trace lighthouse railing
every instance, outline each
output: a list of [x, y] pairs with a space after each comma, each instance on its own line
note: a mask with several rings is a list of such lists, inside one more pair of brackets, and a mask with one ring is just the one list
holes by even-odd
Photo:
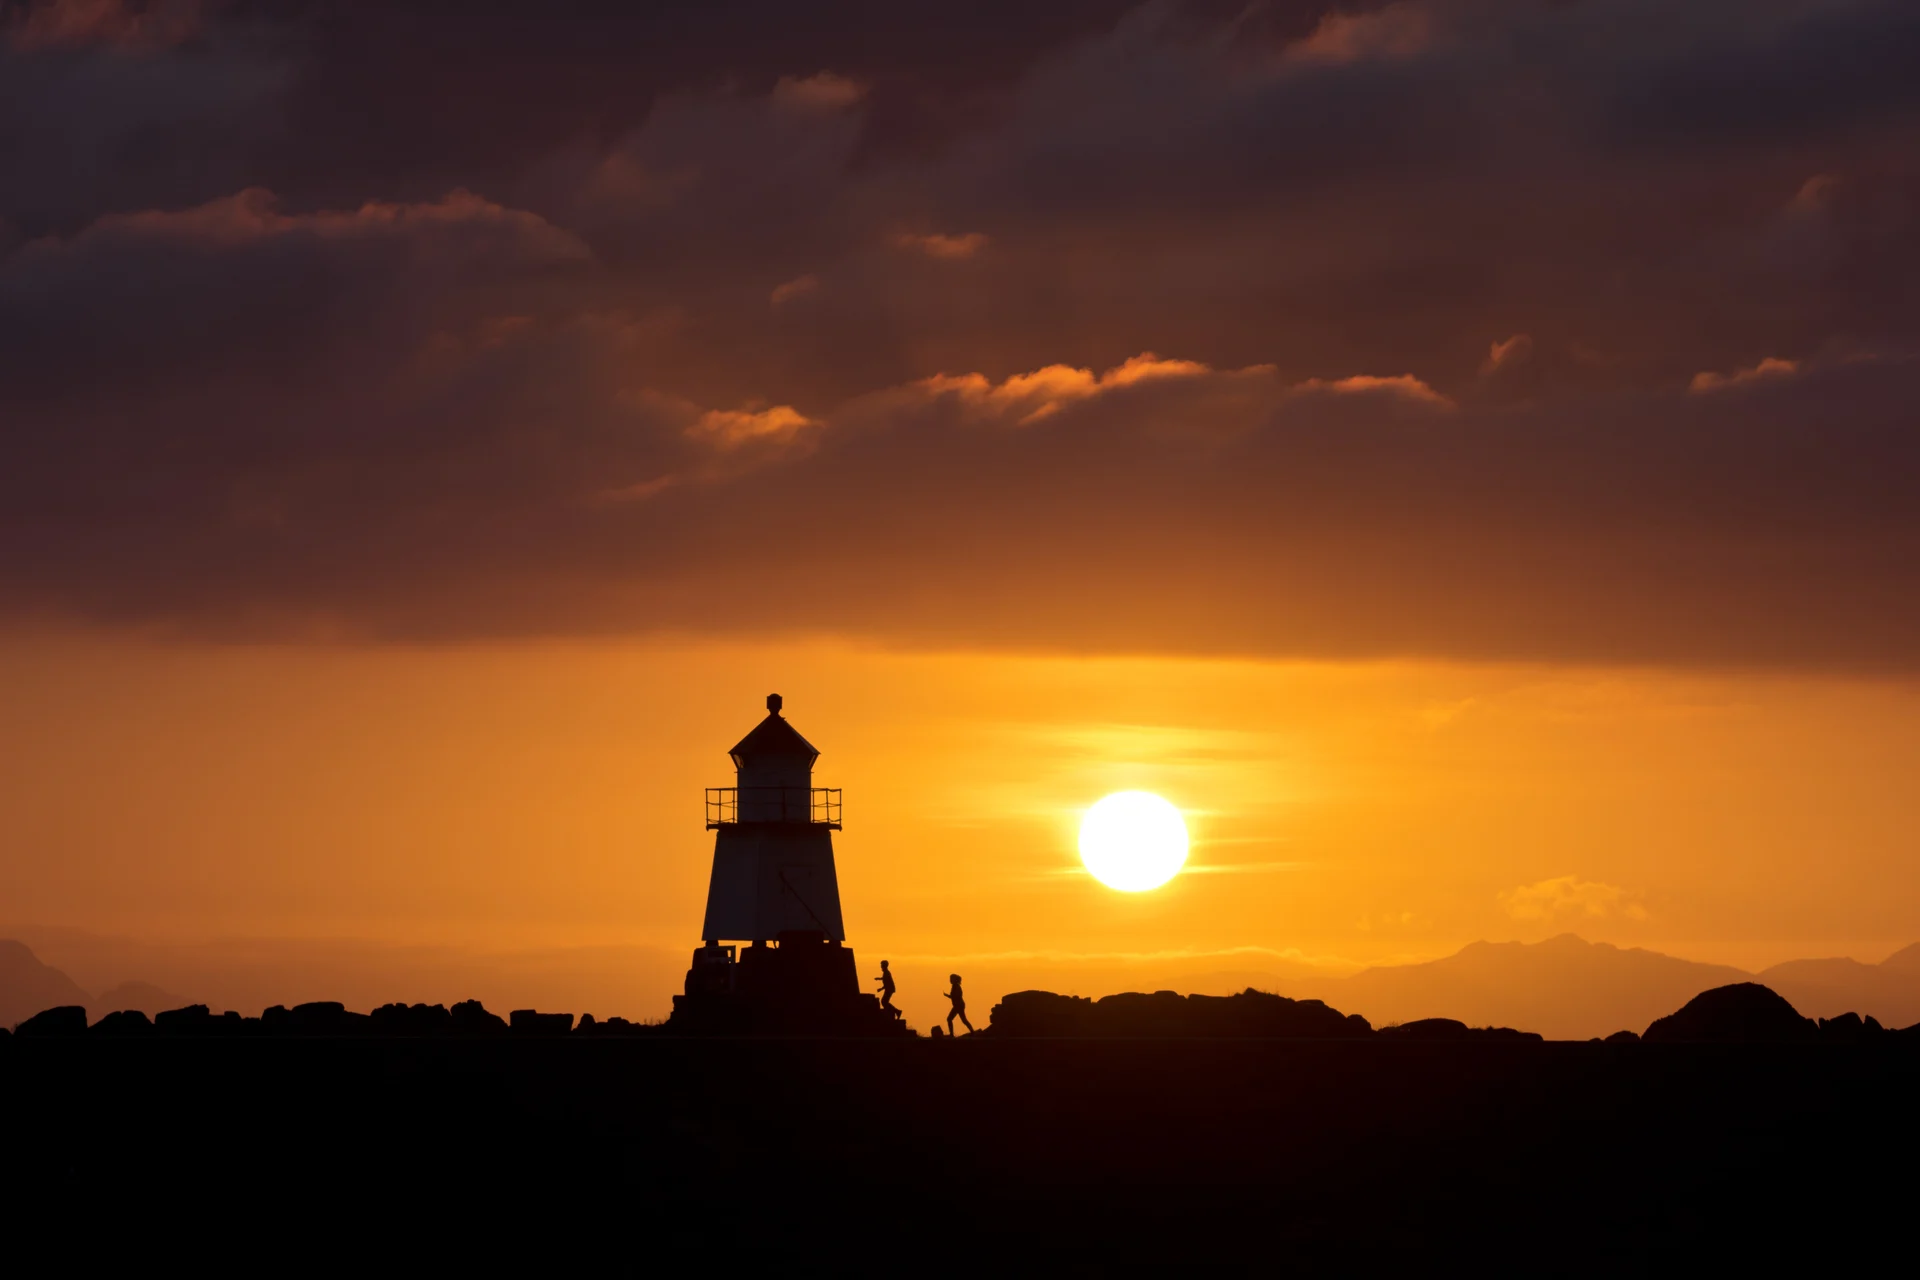
[[706, 825], [708, 830], [742, 822], [776, 822], [823, 825], [835, 830], [842, 829], [842, 788], [766, 787], [707, 788], [706, 793]]

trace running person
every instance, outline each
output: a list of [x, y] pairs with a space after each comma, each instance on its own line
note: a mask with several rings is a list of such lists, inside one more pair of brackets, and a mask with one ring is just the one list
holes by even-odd
[[953, 1022], [956, 1017], [966, 1026], [968, 1033], [972, 1034], [975, 1030], [966, 1016], [966, 1006], [961, 977], [957, 974], [950, 974], [951, 990], [946, 994], [952, 1005], [946, 1020], [947, 1033], [950, 1038], [953, 1034], [952, 1029]]

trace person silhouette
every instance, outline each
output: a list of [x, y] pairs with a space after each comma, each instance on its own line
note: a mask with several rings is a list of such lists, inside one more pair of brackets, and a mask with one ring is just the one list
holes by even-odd
[[881, 989], [881, 1007], [894, 1016], [899, 1016], [899, 1011], [892, 1005], [892, 999], [897, 989], [888, 961], [884, 959], [880, 962], [881, 974], [875, 981]]
[[966, 1015], [965, 999], [960, 974], [950, 974], [951, 990], [946, 994], [953, 1005], [946, 1019], [947, 1033], [951, 1038], [953, 1021], [957, 1016], [970, 1035], [975, 1031]]

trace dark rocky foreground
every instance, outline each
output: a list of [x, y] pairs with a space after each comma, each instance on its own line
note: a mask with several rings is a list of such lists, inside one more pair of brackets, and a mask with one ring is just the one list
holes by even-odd
[[0, 1042], [0, 1087], [8, 1103], [4, 1199], [15, 1229], [89, 1259], [118, 1252], [229, 1265], [452, 1258], [720, 1272], [750, 1262], [901, 1272], [1006, 1267], [1093, 1272], [1219, 1265], [1369, 1269], [1391, 1263], [1501, 1270], [1659, 1265], [1681, 1256], [1814, 1254], [1830, 1262], [1893, 1243], [1911, 1208], [1910, 1156], [1920, 1135], [1920, 1052], [1911, 1036], [1784, 1043], [1571, 1043], [1375, 1036], [1334, 1039], [683, 1039], [655, 1036], [17, 1036]]

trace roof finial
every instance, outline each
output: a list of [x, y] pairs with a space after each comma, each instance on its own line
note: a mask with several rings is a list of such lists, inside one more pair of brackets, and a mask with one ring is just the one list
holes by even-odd
[[777, 715], [782, 711], [783, 699], [778, 693], [768, 694], [766, 701], [767, 710], [771, 713]]

